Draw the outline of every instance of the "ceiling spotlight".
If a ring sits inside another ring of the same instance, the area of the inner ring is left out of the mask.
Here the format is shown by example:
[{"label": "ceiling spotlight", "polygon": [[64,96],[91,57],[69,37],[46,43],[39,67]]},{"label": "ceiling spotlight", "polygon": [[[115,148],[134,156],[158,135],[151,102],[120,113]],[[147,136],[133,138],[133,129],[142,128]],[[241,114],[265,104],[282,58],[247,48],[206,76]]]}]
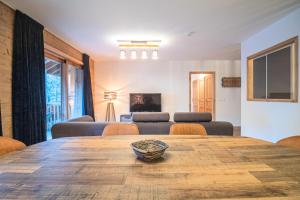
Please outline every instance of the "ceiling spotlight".
[{"label": "ceiling spotlight", "polygon": [[135,51],[131,51],[131,59],[136,59],[137,57],[137,52]]},{"label": "ceiling spotlight", "polygon": [[140,59],[144,60],[151,59],[155,60],[159,59],[158,55],[158,51],[160,47],[161,41],[162,40],[117,40],[120,52],[120,59],[128,59],[128,58],[133,60]]},{"label": "ceiling spotlight", "polygon": [[153,50],[152,53],[152,58],[153,60],[157,60],[158,58],[158,50]]},{"label": "ceiling spotlight", "polygon": [[148,59],[147,51],[145,49],[144,51],[143,49],[141,58],[144,59]]},{"label": "ceiling spotlight", "polygon": [[126,59],[126,51],[124,50],[120,50],[120,59]]}]

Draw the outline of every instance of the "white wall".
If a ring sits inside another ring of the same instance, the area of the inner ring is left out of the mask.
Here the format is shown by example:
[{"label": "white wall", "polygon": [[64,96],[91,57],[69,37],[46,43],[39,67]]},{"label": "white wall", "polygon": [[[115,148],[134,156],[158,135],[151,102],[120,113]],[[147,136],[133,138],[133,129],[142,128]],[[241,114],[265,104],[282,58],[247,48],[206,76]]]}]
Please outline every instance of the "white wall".
[{"label": "white wall", "polygon": [[300,9],[297,10],[256,34],[242,42],[242,48],[241,52],[242,56],[241,60],[242,68],[242,97],[241,110],[242,110],[241,119],[242,135],[259,138],[270,141],[275,142],[282,138],[284,138],[293,135],[300,134],[300,103],[263,102],[253,102],[247,101],[247,87],[246,83],[247,79],[247,69],[246,60],[248,56],[262,50],[300,34]]},{"label": "white wall", "polygon": [[216,71],[216,120],[223,120],[232,122],[236,126],[240,126],[240,88],[222,88],[220,79],[224,76],[240,76],[240,61],[153,61],[149,60],[147,61],[128,61],[98,62],[95,63],[95,86],[96,94],[95,111],[97,120],[105,120],[106,103],[103,99],[103,94],[107,89],[119,92],[119,98],[115,103],[115,108],[118,120],[120,114],[124,114],[129,113],[129,93],[139,92],[144,93],[162,93],[162,111],[169,112],[172,118],[174,112],[179,111],[189,111],[189,71]]}]

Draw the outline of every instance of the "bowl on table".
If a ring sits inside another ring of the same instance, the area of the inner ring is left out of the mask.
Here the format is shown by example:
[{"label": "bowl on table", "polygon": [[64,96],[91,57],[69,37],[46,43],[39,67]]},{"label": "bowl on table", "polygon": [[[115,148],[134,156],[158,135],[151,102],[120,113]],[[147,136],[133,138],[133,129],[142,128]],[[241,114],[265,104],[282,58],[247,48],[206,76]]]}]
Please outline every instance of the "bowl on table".
[{"label": "bowl on table", "polygon": [[138,159],[145,161],[151,161],[159,159],[163,155],[165,151],[169,146],[165,143],[161,141],[157,140],[140,140],[142,141],[138,141],[131,144],[131,146]]}]

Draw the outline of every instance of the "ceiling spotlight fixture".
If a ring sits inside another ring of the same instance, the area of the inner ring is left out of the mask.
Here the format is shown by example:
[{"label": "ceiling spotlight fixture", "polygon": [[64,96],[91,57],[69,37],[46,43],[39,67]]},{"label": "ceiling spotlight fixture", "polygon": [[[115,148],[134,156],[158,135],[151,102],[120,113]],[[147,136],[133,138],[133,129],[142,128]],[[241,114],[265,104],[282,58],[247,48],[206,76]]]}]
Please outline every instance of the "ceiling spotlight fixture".
[{"label": "ceiling spotlight fixture", "polygon": [[141,58],[145,60],[146,59],[148,59],[148,55],[146,50],[144,50],[143,49]]},{"label": "ceiling spotlight fixture", "polygon": [[152,58],[153,60],[157,60],[158,58],[158,50],[153,50],[152,53]]},{"label": "ceiling spotlight fixture", "polygon": [[134,60],[138,58],[137,54],[138,54],[142,57],[139,57],[144,60],[148,59],[148,53],[152,53],[149,55],[153,55],[150,57],[154,60],[156,60],[159,58],[158,55],[158,50],[160,46],[161,42],[161,40],[142,40],[144,41],[136,40],[118,40],[118,45],[120,49],[120,59],[126,59],[126,51],[129,52],[130,52],[130,57],[133,61]]},{"label": "ceiling spotlight fixture", "polygon": [[120,50],[120,59],[126,59],[126,51],[124,50]]},{"label": "ceiling spotlight fixture", "polygon": [[131,59],[135,60],[137,57],[137,53],[134,49],[132,52],[131,50]]}]

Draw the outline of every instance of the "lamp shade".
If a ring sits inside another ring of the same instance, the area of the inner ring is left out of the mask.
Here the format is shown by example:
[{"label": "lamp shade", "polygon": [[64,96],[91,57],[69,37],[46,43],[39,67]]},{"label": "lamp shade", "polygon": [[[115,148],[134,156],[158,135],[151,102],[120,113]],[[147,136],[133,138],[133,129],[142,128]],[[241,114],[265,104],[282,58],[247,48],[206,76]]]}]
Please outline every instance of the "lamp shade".
[{"label": "lamp shade", "polygon": [[104,92],[104,99],[107,100],[111,100],[109,101],[114,100],[117,98],[117,93],[115,92],[107,91],[109,92]]}]

